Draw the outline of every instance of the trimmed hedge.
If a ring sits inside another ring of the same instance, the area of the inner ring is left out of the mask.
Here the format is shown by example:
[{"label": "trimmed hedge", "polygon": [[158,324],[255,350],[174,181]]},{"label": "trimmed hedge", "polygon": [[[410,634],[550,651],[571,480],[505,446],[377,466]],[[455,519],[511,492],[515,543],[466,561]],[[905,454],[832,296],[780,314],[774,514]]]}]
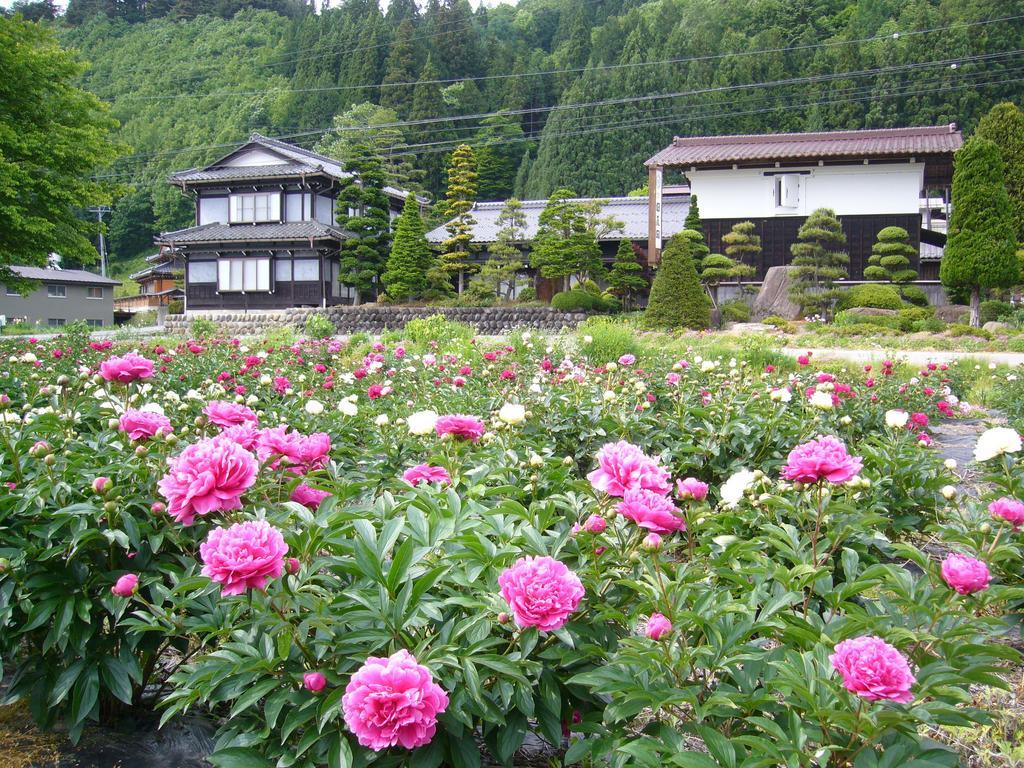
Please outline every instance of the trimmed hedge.
[{"label": "trimmed hedge", "polygon": [[895,288],[888,285],[879,285],[866,284],[855,286],[841,293],[836,308],[840,311],[858,307],[866,307],[896,310],[903,308],[903,301]]},{"label": "trimmed hedge", "polygon": [[577,288],[558,293],[552,297],[551,305],[555,310],[570,312],[576,312],[580,311],[605,313],[615,311],[616,305],[604,299],[601,295]]}]

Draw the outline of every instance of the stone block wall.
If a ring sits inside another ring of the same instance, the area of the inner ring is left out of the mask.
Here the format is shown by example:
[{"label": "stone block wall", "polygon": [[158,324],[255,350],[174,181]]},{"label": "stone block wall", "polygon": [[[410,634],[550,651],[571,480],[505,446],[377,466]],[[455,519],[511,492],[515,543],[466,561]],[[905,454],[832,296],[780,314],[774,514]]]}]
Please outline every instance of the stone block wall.
[{"label": "stone block wall", "polygon": [[251,312],[189,312],[187,316],[169,316],[164,325],[166,332],[188,334],[193,319],[206,318],[216,323],[221,333],[233,336],[259,335],[280,327],[290,327],[301,333],[309,316],[313,314],[323,314],[332,321],[338,333],[345,335],[359,332],[378,333],[388,330],[402,329],[409,320],[421,319],[440,314],[452,321],[461,322],[474,327],[479,334],[486,335],[504,334],[517,328],[528,328],[547,331],[557,331],[574,328],[587,317],[586,313],[557,311],[549,307],[492,307],[472,308],[412,307],[377,305],[365,305],[357,307],[342,306]]}]

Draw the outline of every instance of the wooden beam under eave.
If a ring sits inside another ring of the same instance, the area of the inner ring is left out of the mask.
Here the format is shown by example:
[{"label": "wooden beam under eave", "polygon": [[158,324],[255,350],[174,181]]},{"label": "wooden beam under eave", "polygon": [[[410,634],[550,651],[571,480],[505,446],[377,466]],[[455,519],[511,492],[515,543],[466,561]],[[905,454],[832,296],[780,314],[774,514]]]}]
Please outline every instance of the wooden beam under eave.
[{"label": "wooden beam under eave", "polygon": [[654,267],[660,259],[660,252],[657,241],[657,212],[661,204],[660,193],[660,186],[657,182],[663,171],[662,166],[653,166],[649,168],[648,193],[649,198],[648,211],[648,236],[647,259],[648,265]]}]

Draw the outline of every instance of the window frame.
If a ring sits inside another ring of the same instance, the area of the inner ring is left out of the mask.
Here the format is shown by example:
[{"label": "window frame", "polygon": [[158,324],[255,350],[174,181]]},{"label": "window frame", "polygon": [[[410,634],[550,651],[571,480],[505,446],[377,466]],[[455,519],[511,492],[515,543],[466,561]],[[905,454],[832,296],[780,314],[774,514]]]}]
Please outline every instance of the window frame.
[{"label": "window frame", "polygon": [[[104,297],[104,291],[103,286],[86,286],[86,298],[92,300],[102,300]],[[91,295],[93,291],[98,291],[100,295]]]},{"label": "window frame", "polygon": [[67,322],[66,318],[48,318],[47,323],[47,327],[65,327]]},{"label": "window frame", "polygon": [[270,266],[271,257],[267,256],[254,258],[223,258],[217,260],[217,277],[216,284],[218,293],[271,293],[273,289]]},{"label": "window frame", "polygon": [[228,216],[228,224],[251,224],[273,222],[278,222],[282,221],[281,212],[281,191],[263,191],[265,192],[233,193],[229,195]]},{"label": "window frame", "polygon": [[[47,285],[47,298],[54,298],[67,299],[67,286],[63,284],[55,284],[51,283]],[[60,289],[61,293],[54,293],[55,289]]]}]

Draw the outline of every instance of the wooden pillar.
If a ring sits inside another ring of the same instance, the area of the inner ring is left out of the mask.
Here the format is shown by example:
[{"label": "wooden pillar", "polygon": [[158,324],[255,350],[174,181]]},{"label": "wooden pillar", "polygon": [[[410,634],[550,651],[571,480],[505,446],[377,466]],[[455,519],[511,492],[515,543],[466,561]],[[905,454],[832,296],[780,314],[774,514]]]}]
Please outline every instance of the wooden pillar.
[{"label": "wooden pillar", "polygon": [[661,213],[662,199],[663,166],[651,166],[649,170],[648,191],[649,198],[648,215],[648,236],[647,259],[649,266],[655,266],[660,259],[662,217]]}]

